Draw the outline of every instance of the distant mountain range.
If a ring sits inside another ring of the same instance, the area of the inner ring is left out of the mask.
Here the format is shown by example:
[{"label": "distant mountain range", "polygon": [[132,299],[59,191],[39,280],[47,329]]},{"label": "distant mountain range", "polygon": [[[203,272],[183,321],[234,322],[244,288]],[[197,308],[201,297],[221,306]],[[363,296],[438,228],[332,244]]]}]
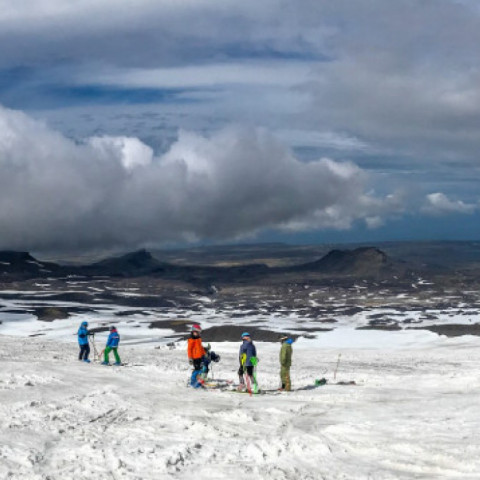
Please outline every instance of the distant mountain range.
[{"label": "distant mountain range", "polygon": [[[187,265],[214,265],[219,266],[250,263],[263,263],[269,266],[293,266],[316,261],[334,250],[351,251],[361,248],[371,247],[371,244],[334,244],[290,245],[281,243],[208,246],[203,246],[172,250],[153,250],[152,254],[157,258],[168,263]],[[375,247],[385,253],[388,258],[401,261],[421,267],[425,266],[429,268],[442,267],[466,269],[473,268],[480,269],[480,241],[438,241],[392,242],[376,242]]]},{"label": "distant mountain range", "polygon": [[112,257],[86,266],[64,266],[51,262],[41,262],[26,252],[14,252],[10,251],[0,252],[0,280],[9,281],[31,278],[64,277],[72,276],[95,277],[101,276],[126,278],[144,276],[151,276],[194,283],[215,282],[240,282],[277,277],[290,278],[312,275],[336,277],[342,276],[371,278],[405,275],[408,270],[405,262],[391,259],[382,251],[374,247],[363,247],[352,250],[333,250],[318,260],[297,265],[282,267],[271,267],[257,263],[227,266],[191,265],[178,265],[161,261],[145,250],[141,250],[116,257]]}]

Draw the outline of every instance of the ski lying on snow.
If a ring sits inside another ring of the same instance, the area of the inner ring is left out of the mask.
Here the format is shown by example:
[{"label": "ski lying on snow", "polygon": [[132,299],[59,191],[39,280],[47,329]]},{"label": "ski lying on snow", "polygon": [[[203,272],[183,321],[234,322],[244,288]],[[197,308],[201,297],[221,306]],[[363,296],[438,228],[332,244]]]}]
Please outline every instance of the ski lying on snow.
[{"label": "ski lying on snow", "polygon": [[224,388],[233,384],[233,380],[226,380],[220,379],[216,380],[210,379],[211,380],[206,380],[202,382],[202,386],[207,389],[215,389]]},{"label": "ski lying on snow", "polygon": [[102,366],[103,367],[132,367],[145,366],[145,364],[131,363],[122,363],[118,365],[113,363],[114,364],[105,364],[99,363],[98,365]]},{"label": "ski lying on snow", "polygon": [[[253,392],[251,393],[246,389],[239,389],[239,384],[233,384],[233,382],[213,384],[207,382],[203,385],[207,389],[212,389],[229,392],[253,395],[276,395],[290,392],[278,389],[260,389],[257,393]],[[357,384],[354,380],[334,382],[330,383],[324,378],[315,381],[315,383],[296,388],[291,390],[292,392],[297,391],[313,390],[322,386],[329,385],[356,386]]]},{"label": "ski lying on snow", "polygon": [[294,391],[312,390],[325,385],[330,385],[351,386],[355,386],[359,385],[353,380],[347,381],[332,382],[329,382],[324,378],[315,381],[315,383],[294,389]]}]

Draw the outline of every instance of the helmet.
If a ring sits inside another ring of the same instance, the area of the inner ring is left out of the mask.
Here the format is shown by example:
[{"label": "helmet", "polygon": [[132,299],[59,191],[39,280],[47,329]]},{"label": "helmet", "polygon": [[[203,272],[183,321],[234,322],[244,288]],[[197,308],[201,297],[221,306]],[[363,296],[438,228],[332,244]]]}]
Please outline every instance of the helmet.
[{"label": "helmet", "polygon": [[242,333],[241,337],[243,338],[246,337],[250,337],[250,334],[247,332],[243,332],[245,333]]},{"label": "helmet", "polygon": [[201,332],[202,330],[199,324],[193,324],[191,328],[191,331],[194,332]]},{"label": "helmet", "polygon": [[88,322],[86,321],[84,321],[80,324],[83,326],[88,326]]}]

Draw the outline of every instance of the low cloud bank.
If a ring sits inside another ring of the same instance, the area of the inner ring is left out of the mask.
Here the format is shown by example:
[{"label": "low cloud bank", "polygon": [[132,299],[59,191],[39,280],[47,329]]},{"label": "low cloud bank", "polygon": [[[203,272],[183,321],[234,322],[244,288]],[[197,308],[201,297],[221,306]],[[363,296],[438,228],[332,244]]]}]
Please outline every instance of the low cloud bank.
[{"label": "low cloud bank", "polygon": [[367,194],[368,178],[364,171],[352,163],[335,161],[324,158],[308,163],[302,162],[265,130],[234,127],[225,129],[209,137],[182,131],[166,153],[157,157],[151,148],[136,138],[124,137],[93,137],[81,143],[75,142],[22,113],[0,107],[0,248],[23,249],[41,251],[82,251],[94,249],[128,248],[202,239],[221,241],[251,236],[264,229],[307,230],[322,228],[347,229],[355,220],[362,219],[370,226],[381,223],[380,219],[385,213],[401,209],[401,202],[393,196],[382,199]]},{"label": "low cloud bank", "polygon": [[425,202],[421,210],[423,213],[434,216],[441,216],[451,214],[472,214],[479,209],[479,205],[465,203],[460,200],[452,200],[443,193],[439,192],[426,195]]}]

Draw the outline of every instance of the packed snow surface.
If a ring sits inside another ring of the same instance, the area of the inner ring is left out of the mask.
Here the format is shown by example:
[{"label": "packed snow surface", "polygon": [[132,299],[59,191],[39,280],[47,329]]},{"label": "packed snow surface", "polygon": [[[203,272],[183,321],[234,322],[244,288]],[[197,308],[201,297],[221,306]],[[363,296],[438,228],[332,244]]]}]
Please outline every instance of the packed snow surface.
[{"label": "packed snow surface", "polygon": [[[278,385],[278,344],[257,343],[259,385],[273,392],[254,396],[221,390],[196,390],[186,386],[190,373],[184,342],[177,342],[174,349],[161,343],[121,343],[119,351],[126,366],[117,368],[79,362],[75,336],[67,339],[0,335],[0,478],[29,480],[102,479],[279,479],[480,479],[479,407],[480,401],[480,339],[471,336],[448,339],[426,332],[397,332],[347,331],[340,329],[315,339],[295,342],[292,375],[294,389],[312,385],[316,378],[327,377],[328,383],[320,388],[273,394]],[[222,360],[212,368],[215,379],[236,380],[238,344],[211,344]],[[353,380],[357,385],[336,385]]]}]

